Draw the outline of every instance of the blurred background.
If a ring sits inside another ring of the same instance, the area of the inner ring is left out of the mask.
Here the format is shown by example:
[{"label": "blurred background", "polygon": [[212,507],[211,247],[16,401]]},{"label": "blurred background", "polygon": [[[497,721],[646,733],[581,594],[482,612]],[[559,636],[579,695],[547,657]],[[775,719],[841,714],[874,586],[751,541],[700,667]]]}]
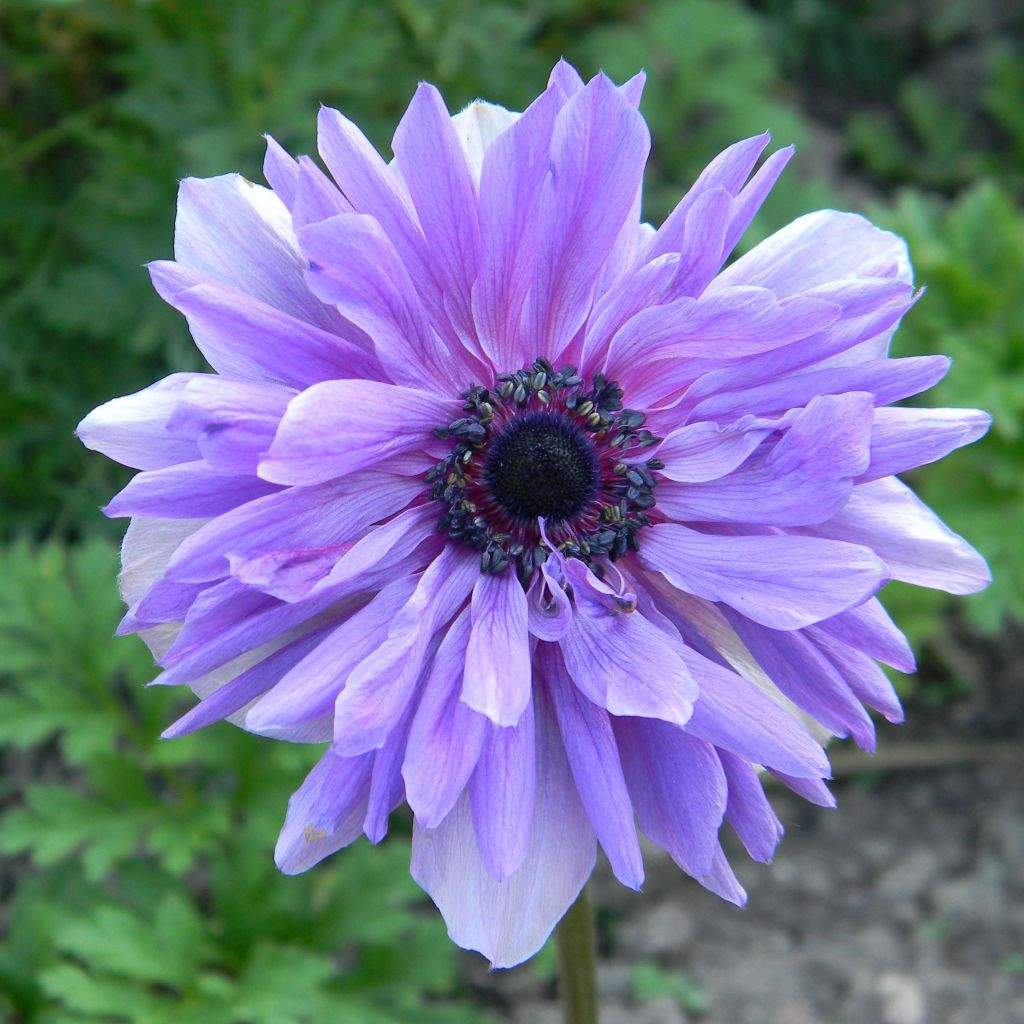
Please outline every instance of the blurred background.
[{"label": "blurred background", "polygon": [[655,137],[644,212],[657,222],[717,150],[768,128],[779,146],[795,141],[799,152],[743,244],[747,247],[797,214],[827,205],[859,211],[908,237],[918,280],[929,291],[896,336],[894,354],[950,353],[956,365],[926,403],[987,407],[996,417],[987,439],[911,479],[924,498],[990,558],[997,580],[985,594],[952,603],[930,592],[888,587],[885,600],[922,655],[919,675],[899,681],[911,724],[882,730],[874,760],[836,745],[838,815],[777,797],[789,833],[773,867],[742,867],[752,904],[742,912],[714,900],[652,852],[644,895],[623,892],[598,873],[601,989],[607,1024],[928,1024],[1024,1022],[1024,797],[1020,789],[1024,704],[1019,655],[1024,638],[1024,7],[1020,1],[638,0],[251,0],[5,0],[0,6],[0,1021],[22,1024],[254,1024],[557,1021],[551,951],[514,973],[496,974],[446,941],[442,922],[408,878],[408,825],[400,820],[381,849],[359,844],[299,879],[277,875],[271,853],[288,797],[319,751],[256,739],[224,724],[185,740],[158,740],[188,697],[142,687],[155,673],[141,642],[111,638],[121,610],[114,581],[121,524],[97,512],[129,474],[75,443],[73,426],[92,406],[177,370],[202,369],[182,320],[151,293],[143,262],[171,256],[176,180],[237,170],[259,181],[265,131],[294,152],[313,152],[317,104],[339,106],[384,148],[419,78],[439,84],[453,112],[479,95],[521,109],[543,86],[552,62],[563,54],[587,76],[602,68],[618,80],[648,70],[643,109]]}]

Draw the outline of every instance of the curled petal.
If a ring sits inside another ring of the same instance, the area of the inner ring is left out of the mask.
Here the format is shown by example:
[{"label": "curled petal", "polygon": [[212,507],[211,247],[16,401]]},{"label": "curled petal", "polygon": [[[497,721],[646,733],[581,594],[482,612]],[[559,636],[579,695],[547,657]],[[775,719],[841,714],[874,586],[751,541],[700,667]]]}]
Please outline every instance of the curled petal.
[{"label": "curled petal", "polygon": [[682,725],[690,718],[699,691],[675,643],[644,618],[639,611],[608,611],[601,619],[580,613],[574,614],[572,626],[560,642],[566,667],[575,684],[587,698],[613,715],[651,717]]},{"label": "curled petal", "polygon": [[203,374],[182,374],[172,375],[138,393],[109,401],[90,412],[77,427],[76,434],[86,447],[99,451],[121,464],[144,470],[159,469],[199,459],[200,452],[193,437],[168,430],[168,423],[189,384]]}]

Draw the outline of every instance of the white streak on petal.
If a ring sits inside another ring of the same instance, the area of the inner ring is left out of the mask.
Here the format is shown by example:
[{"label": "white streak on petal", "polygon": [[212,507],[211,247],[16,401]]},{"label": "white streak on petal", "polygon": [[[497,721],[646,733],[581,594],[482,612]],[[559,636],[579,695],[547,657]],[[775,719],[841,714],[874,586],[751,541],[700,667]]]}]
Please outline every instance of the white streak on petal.
[{"label": "white streak on petal", "polygon": [[522,115],[495,104],[476,100],[451,118],[475,182],[479,182],[485,152],[498,136],[519,119]]}]

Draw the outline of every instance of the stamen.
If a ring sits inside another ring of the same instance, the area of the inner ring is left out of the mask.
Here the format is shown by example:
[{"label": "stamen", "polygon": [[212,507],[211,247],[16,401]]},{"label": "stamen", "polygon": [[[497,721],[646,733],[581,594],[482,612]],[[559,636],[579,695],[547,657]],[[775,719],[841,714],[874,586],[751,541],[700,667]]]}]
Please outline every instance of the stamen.
[{"label": "stamen", "polygon": [[[651,523],[647,513],[655,504],[656,471],[664,467],[660,460],[626,461],[623,454],[655,445],[661,440],[643,428],[645,414],[622,407],[623,392],[617,382],[596,374],[589,389],[572,365],[555,370],[548,360],[539,357],[529,368],[499,375],[493,390],[474,384],[463,393],[465,415],[434,431],[437,437],[453,441],[452,451],[426,474],[431,498],[446,505],[437,528],[481,551],[481,572],[500,573],[513,564],[525,586],[554,546],[566,556],[586,562],[599,577],[603,574],[603,559],[613,561],[638,548],[637,532]],[[538,518],[546,520],[547,535],[542,536]]]}]

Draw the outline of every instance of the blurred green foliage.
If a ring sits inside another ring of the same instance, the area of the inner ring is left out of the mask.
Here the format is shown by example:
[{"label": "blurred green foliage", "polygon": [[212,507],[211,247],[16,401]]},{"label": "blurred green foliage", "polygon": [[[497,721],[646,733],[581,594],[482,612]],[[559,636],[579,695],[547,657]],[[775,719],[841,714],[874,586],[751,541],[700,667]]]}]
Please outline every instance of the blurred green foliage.
[{"label": "blurred green foliage", "polygon": [[[923,497],[992,559],[997,583],[969,603],[974,623],[987,631],[1024,612],[1024,548],[1014,524],[1024,518],[1024,292],[1024,115],[1020,17],[993,4],[892,5],[879,0],[747,0],[324,0],[301,4],[286,0],[8,0],[0,9],[0,538],[0,931],[0,1020],[36,1024],[75,1022],[469,1022],[479,1019],[458,994],[456,953],[407,875],[408,841],[401,833],[374,851],[363,843],[302,878],[278,875],[270,855],[288,798],[317,752],[254,738],[225,724],[186,740],[158,741],[159,732],[182,709],[180,693],[140,687],[153,673],[150,656],[137,641],[110,637],[121,611],[114,584],[118,531],[95,511],[129,475],[74,442],[73,426],[92,406],[177,370],[202,367],[183,324],[150,290],[143,264],[172,252],[174,194],[178,178],[234,171],[259,179],[265,131],[296,152],[313,152],[316,106],[322,101],[347,111],[383,149],[418,79],[436,81],[454,110],[479,95],[519,108],[539,90],[553,61],[563,53],[587,75],[602,67],[620,80],[646,68],[645,112],[654,134],[645,213],[658,221],[709,158],[733,140],[771,128],[776,142],[803,147],[743,244],[816,206],[858,208],[907,236],[924,297],[895,338],[895,354],[948,352],[957,364],[927,404],[982,406],[997,417],[990,438],[911,479]],[[942,628],[945,598],[895,587],[887,590],[898,619],[922,642]],[[696,1014],[703,994],[687,978],[644,967],[633,980],[639,1000],[668,995]]]},{"label": "blurred green foliage", "polygon": [[926,187],[952,196],[982,176],[993,178],[1019,198],[1024,192],[1024,33],[1024,11],[1019,4],[984,0],[956,0],[900,5],[884,0],[850,0],[839,5],[831,0],[761,0],[782,70],[800,87],[807,111],[839,129],[840,158],[856,172],[888,191],[895,185]]}]

